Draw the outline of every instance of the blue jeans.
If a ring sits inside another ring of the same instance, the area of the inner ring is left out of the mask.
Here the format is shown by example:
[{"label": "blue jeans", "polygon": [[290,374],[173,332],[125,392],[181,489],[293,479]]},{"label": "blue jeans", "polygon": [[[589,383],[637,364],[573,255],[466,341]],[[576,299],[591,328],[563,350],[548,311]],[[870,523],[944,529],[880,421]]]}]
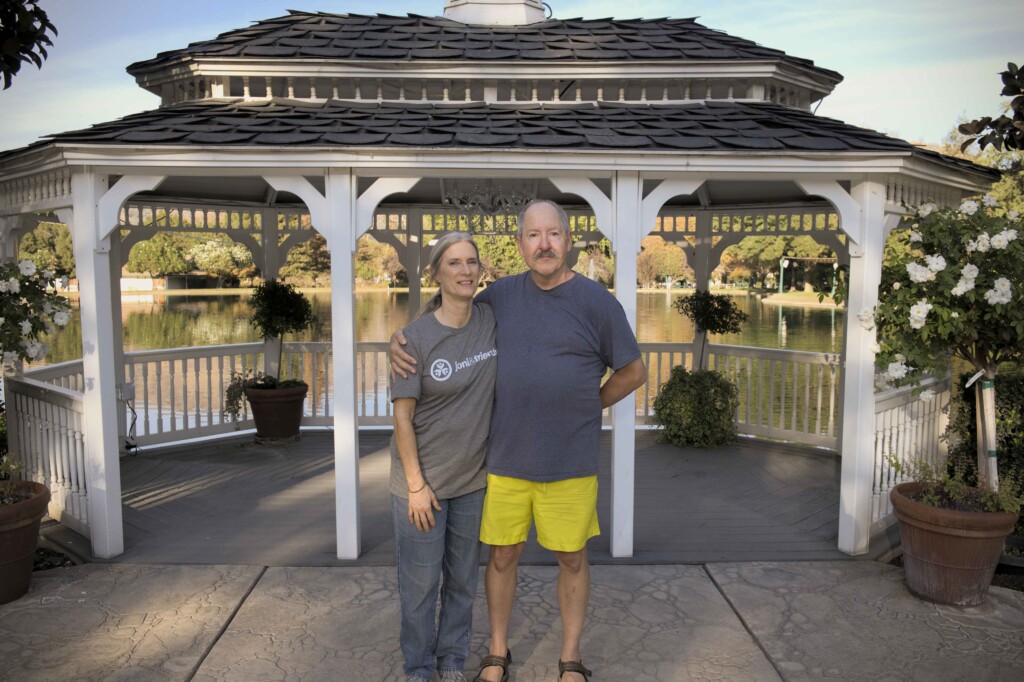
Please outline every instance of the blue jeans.
[{"label": "blue jeans", "polygon": [[[436,672],[463,671],[469,648],[472,626],[472,611],[478,583],[480,550],[479,535],[485,489],[461,496],[440,501],[441,511],[434,510],[435,526],[428,532],[419,531],[408,519],[408,500],[392,495],[401,615],[400,641],[406,676],[430,680]],[[436,614],[439,591],[441,605],[439,618]]]}]

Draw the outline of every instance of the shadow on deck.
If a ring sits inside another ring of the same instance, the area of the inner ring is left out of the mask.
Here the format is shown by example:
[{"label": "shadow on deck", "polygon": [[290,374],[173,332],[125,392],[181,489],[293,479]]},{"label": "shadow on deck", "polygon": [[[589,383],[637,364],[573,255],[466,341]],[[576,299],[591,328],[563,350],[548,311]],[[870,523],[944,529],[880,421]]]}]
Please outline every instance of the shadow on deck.
[{"label": "shadow on deck", "polygon": [[[387,488],[390,433],[360,433],[362,554],[358,561],[341,561],[335,558],[333,439],[328,432],[309,432],[296,444],[269,447],[253,445],[251,436],[171,449],[145,451],[121,461],[126,551],[113,562],[156,564],[233,564],[277,566],[387,565],[394,564],[392,522]],[[607,432],[603,440],[599,516],[604,534],[589,543],[592,564],[636,564],[822,560],[850,558],[837,550],[840,459],[832,453],[798,446],[745,440],[728,447],[708,450],[682,449],[656,443],[654,433],[637,431],[634,556],[628,560],[610,557],[610,443]],[[553,564],[552,557],[531,540],[523,560],[525,564]]]}]

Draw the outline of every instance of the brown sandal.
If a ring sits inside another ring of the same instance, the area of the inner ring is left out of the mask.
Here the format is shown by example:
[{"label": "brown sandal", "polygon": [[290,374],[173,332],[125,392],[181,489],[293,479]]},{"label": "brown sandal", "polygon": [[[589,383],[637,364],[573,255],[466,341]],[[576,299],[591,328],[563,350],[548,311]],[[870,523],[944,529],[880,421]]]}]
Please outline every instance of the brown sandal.
[{"label": "brown sandal", "polygon": [[480,665],[480,670],[472,682],[488,682],[482,679],[483,670],[488,667],[500,667],[503,671],[499,682],[508,682],[509,676],[509,672],[508,668],[512,661],[511,652],[508,648],[507,653],[505,657],[494,655],[489,655],[482,657]]},{"label": "brown sandal", "polygon": [[559,674],[559,682],[565,673],[571,672],[580,674],[589,682],[592,671],[586,668],[582,664],[582,660],[578,661],[563,661],[559,660],[558,666]]}]

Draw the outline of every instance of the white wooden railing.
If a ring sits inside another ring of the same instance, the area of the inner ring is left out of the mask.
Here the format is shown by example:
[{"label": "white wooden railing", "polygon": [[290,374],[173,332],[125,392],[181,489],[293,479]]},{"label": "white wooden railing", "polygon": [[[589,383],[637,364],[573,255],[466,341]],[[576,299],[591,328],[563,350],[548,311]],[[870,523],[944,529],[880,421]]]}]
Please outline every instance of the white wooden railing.
[{"label": "white wooden railing", "polygon": [[6,376],[4,382],[9,451],[17,457],[23,468],[22,475],[24,479],[43,483],[52,491],[48,515],[84,535],[89,536],[88,499],[88,484],[85,461],[82,393],[29,378]]},{"label": "white wooden railing", "polygon": [[[126,414],[122,436],[132,435],[139,446],[160,444],[251,428],[252,420],[245,411],[237,425],[223,418],[223,390],[232,372],[262,366],[262,343],[126,353],[125,383],[119,391],[139,417],[130,433],[131,413]],[[737,383],[740,396],[737,424],[741,434],[837,448],[841,366],[837,355],[711,344],[709,348],[710,365]],[[52,492],[50,515],[88,536],[88,486],[85,468],[81,361],[28,370],[25,377],[4,377],[10,447],[23,463],[26,477],[48,484]],[[901,480],[889,464],[889,454],[903,461],[923,458],[939,466],[947,452],[941,437],[948,423],[949,381],[930,380],[925,384],[936,396],[926,403],[909,387],[877,394],[872,503],[872,533],[890,523],[889,490]],[[332,396],[330,343],[285,343],[282,377],[302,377],[310,386],[304,425],[331,425]],[[355,360],[358,419],[362,428],[391,425],[386,342],[358,344]],[[693,365],[691,344],[645,343],[640,345],[649,371],[649,381],[635,394],[639,427],[650,426],[654,398],[676,364]]]},{"label": "white wooden railing", "polygon": [[[754,436],[838,449],[838,411],[841,364],[839,355],[752,347],[709,344],[709,366],[725,375],[738,387],[739,405],[736,416],[737,430],[740,435]],[[641,347],[649,375],[648,382],[636,393],[638,422],[647,425],[653,424],[653,402],[674,366],[682,364],[693,370],[692,344],[644,343]]]},{"label": "white wooden railing", "polygon": [[943,466],[947,453],[947,444],[942,437],[948,424],[948,410],[951,396],[949,380],[929,379],[921,383],[921,387],[934,391],[934,397],[927,401],[921,399],[912,386],[895,389],[876,394],[875,405],[874,471],[872,489],[872,535],[892,523],[889,495],[891,488],[907,479],[893,468],[890,457],[894,457],[904,464],[917,460],[923,460],[936,467]]}]

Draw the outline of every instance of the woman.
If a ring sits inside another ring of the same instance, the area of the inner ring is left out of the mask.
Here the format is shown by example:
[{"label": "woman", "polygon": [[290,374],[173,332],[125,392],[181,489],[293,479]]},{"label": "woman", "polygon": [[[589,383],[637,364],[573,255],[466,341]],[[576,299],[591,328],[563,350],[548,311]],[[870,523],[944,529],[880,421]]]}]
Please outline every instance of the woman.
[{"label": "woman", "polygon": [[[465,681],[462,670],[468,653],[479,566],[479,531],[486,478],[484,465],[496,373],[495,325],[490,306],[473,302],[481,273],[478,249],[467,232],[450,232],[441,237],[431,252],[429,272],[440,288],[404,332],[421,372],[393,379],[394,427],[390,484],[395,531],[401,616],[400,639],[407,682],[431,680],[438,671],[443,682]],[[439,618],[435,619],[439,590],[441,605]]]}]

